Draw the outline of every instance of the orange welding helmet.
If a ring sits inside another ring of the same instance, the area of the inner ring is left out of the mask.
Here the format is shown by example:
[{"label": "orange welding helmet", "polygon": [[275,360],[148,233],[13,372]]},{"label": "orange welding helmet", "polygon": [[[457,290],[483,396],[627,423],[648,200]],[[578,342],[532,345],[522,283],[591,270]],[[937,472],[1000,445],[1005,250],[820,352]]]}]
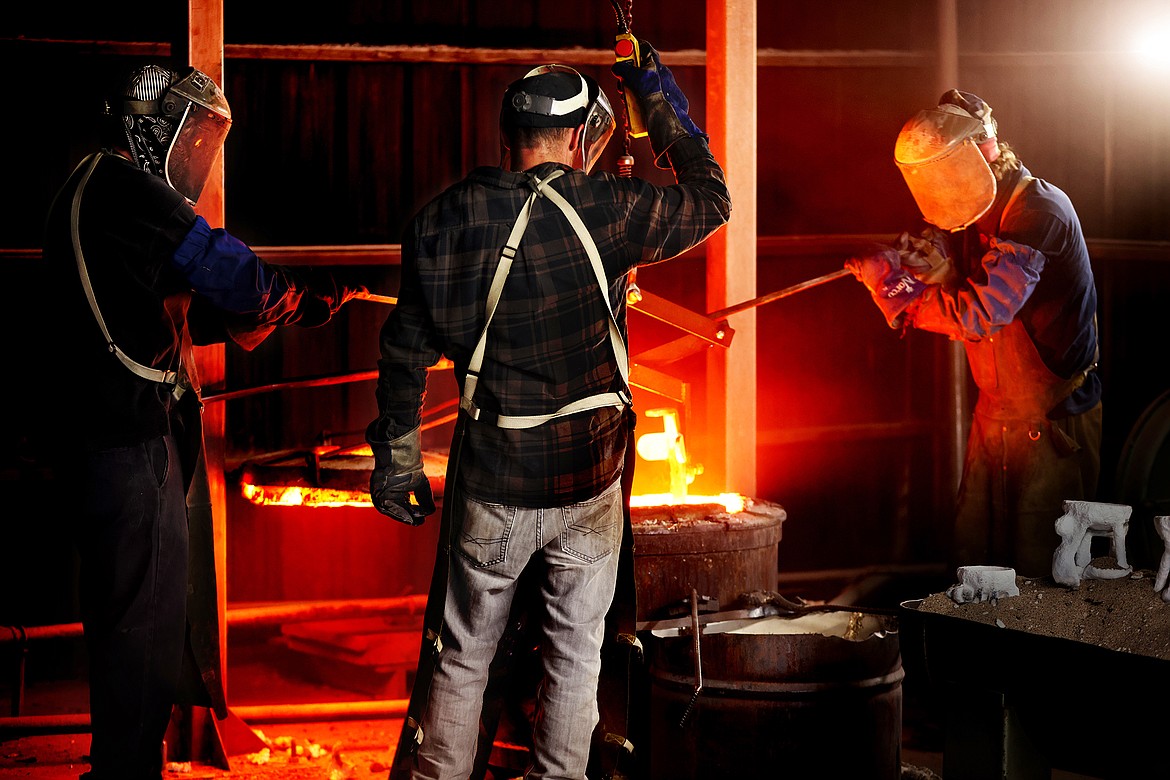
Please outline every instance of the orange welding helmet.
[{"label": "orange welding helmet", "polygon": [[995,132],[988,107],[986,123],[958,105],[945,102],[932,109],[920,111],[903,126],[895,145],[895,160],[925,220],[943,230],[958,231],[975,222],[991,207],[997,192],[996,179],[980,146],[989,142],[994,145]]}]

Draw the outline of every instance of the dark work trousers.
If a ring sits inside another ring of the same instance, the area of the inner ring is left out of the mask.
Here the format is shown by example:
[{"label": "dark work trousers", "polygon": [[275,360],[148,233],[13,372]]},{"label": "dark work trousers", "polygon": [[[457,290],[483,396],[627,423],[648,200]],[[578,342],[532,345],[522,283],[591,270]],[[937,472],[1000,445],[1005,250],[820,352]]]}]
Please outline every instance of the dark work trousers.
[{"label": "dark work trousers", "polygon": [[168,725],[180,674],[185,639],[188,562],[188,532],[182,471],[176,444],[170,435],[130,447],[110,449],[87,454],[84,461],[81,510],[77,538],[80,556],[80,605],[88,654],[92,738],[90,754],[93,778],[158,779],[162,769],[161,745]]}]

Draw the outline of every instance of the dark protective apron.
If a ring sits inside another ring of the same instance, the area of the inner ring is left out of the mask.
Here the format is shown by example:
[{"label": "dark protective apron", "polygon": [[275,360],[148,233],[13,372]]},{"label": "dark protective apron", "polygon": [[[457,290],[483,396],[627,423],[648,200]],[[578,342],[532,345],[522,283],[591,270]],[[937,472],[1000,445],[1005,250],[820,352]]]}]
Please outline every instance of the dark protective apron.
[{"label": "dark protective apron", "polygon": [[[1100,405],[1083,414],[1051,421],[1046,414],[1078,388],[1094,365],[1066,380],[1049,371],[1021,321],[1015,320],[995,334],[980,341],[964,341],[969,366],[979,392],[968,441],[955,526],[955,565],[1005,565],[1015,567],[1022,576],[1044,576],[1051,573],[1052,555],[1060,540],[1053,525],[1062,512],[1063,500],[1091,499],[1095,494],[1099,467]],[[1003,211],[1005,215],[1031,178],[1024,178]]]},{"label": "dark protective apron", "polygon": [[188,637],[177,703],[210,707],[220,721],[228,716],[221,665],[217,575],[215,562],[214,523],[202,427],[202,404],[193,368],[195,363],[190,341],[184,329],[185,354],[183,363],[192,368],[182,372],[192,384],[191,390],[178,400],[171,415],[172,429],[181,453],[186,492],[189,552],[187,614]]},{"label": "dark protective apron", "polygon": [[[472,401],[484,341],[503,283],[527,223],[529,211],[536,197],[547,196],[560,208],[587,247],[608,309],[607,289],[596,248],[575,211],[547,183],[563,174],[558,170],[543,181],[530,176],[528,184],[533,190],[505,247],[487,301],[487,318],[467,374],[449,453],[437,554],[424,615],[423,636],[411,696],[389,775],[392,780],[408,780],[422,735],[420,724],[428,702],[435,665],[442,648],[443,616],[451,558],[454,503],[462,444],[469,420],[488,419]],[[636,634],[636,592],[630,502],[636,454],[632,439],[636,416],[624,395],[627,442],[621,482],[623,497],[623,529],[615,593],[606,617],[598,687],[599,722],[594,731],[587,774],[590,780],[620,780],[633,764],[633,746],[628,738],[631,667],[641,660],[641,646]],[[495,736],[507,708],[507,700],[518,692],[513,680],[518,654],[526,645],[525,638],[539,622],[539,615],[529,614],[538,607],[523,582],[530,577],[527,569],[521,576],[510,619],[489,669],[489,677],[481,711],[480,738],[470,780],[485,777]],[[607,393],[567,405],[554,414],[531,417],[492,416],[491,423],[506,427],[533,427],[555,417],[615,403],[615,394]],[[614,347],[624,377],[627,363],[618,333]],[[610,311],[611,338],[615,337],[617,326]]]}]

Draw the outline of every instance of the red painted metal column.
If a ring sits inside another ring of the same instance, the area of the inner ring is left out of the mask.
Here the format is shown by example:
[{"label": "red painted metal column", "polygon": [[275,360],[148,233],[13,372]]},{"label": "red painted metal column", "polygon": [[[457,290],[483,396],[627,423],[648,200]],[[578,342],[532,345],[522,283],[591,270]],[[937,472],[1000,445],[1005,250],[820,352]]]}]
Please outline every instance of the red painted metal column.
[{"label": "red painted metal column", "polygon": [[[732,217],[728,225],[709,240],[707,250],[707,310],[714,311],[757,296],[757,23],[756,0],[707,0],[706,121],[713,152],[725,169],[732,199]],[[730,316],[729,323],[736,331],[735,343],[726,350],[710,350],[707,365],[708,388],[708,435],[713,457],[704,460],[720,472],[726,490],[752,496],[756,491],[756,397],[756,315],[753,308]]]},{"label": "red painted metal column", "polygon": [[[225,448],[224,444],[225,428],[224,404],[206,406],[203,413],[205,452],[213,513],[221,666],[226,690],[226,651],[227,635],[226,612],[226,500],[224,470]],[[224,21],[222,0],[189,0],[187,32],[189,64],[202,71],[224,89]],[[214,227],[223,226],[225,220],[224,161],[221,153],[200,196],[196,210]],[[204,392],[223,386],[225,375],[225,349],[223,344],[196,348],[197,369]]]},{"label": "red painted metal column", "polygon": [[[213,518],[213,539],[218,604],[220,669],[226,694],[227,688],[227,635],[225,439],[225,404],[206,405],[202,417],[209,491]],[[184,725],[175,732],[175,719],[167,737],[185,744],[171,746],[190,758],[208,761],[224,769],[229,769],[228,756],[242,752],[258,739],[231,712],[227,721],[219,723],[208,708],[183,706],[180,721]],[[224,80],[224,17],[222,0],[187,0],[185,18],[176,33],[173,55],[176,62],[185,62],[208,75],[227,92]],[[221,152],[202,191],[195,210],[214,227],[225,225],[224,160]],[[225,376],[225,349],[222,344],[195,348],[196,367],[203,392],[223,388]]]}]

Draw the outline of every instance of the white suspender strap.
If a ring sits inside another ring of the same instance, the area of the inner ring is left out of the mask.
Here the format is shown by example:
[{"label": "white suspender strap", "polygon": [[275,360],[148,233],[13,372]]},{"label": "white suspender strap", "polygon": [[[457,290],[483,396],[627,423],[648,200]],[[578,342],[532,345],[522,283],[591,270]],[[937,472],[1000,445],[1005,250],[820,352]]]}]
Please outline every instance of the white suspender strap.
[{"label": "white suspender strap", "polygon": [[81,198],[86,185],[100,159],[100,154],[94,153],[89,159],[91,160],[73,196],[70,215],[72,244],[81,282],[92,311],[107,343],[108,349],[132,372],[143,379],[173,386],[176,398],[181,394],[183,387],[179,382],[179,372],[151,368],[135,361],[123,352],[113,341],[96,300],[83,255],[79,234],[79,217]]},{"label": "white suspender strap", "polygon": [[[520,241],[526,230],[533,202],[538,195],[535,190],[526,200],[511,231],[501,255],[487,296],[485,324],[470,359],[460,404],[462,408],[472,413],[473,419],[478,419],[478,409],[472,401],[476,389],[485,349],[487,331],[496,309],[501,295],[504,283],[508,275]],[[562,174],[558,170],[553,176]]]},{"label": "white suspender strap", "polygon": [[608,285],[598,249],[582,220],[569,203],[557,192],[550,187],[544,193],[554,204],[558,206],[570,223],[583,243],[591,262],[601,294],[609,315],[609,333],[623,382],[628,386],[629,367],[627,350],[618,327],[608,295]]},{"label": "white suspender strap", "polygon": [[550,187],[544,187],[548,182],[564,174],[560,169],[544,180],[534,179],[535,190],[525,202],[503,250],[488,293],[485,324],[471,357],[459,407],[474,419],[492,423],[501,428],[518,429],[536,427],[555,418],[583,411],[611,406],[621,408],[628,406],[631,399],[627,392],[601,393],[571,402],[552,413],[540,415],[493,415],[480,409],[473,400],[484,353],[488,328],[493,317],[520,241],[527,227],[533,202],[541,195],[547,195],[564,213],[584,244],[600,286],[600,291],[609,313],[609,332],[623,381],[628,383],[628,356],[609,301],[603,266],[596,246],[580,218],[568,203]]}]

